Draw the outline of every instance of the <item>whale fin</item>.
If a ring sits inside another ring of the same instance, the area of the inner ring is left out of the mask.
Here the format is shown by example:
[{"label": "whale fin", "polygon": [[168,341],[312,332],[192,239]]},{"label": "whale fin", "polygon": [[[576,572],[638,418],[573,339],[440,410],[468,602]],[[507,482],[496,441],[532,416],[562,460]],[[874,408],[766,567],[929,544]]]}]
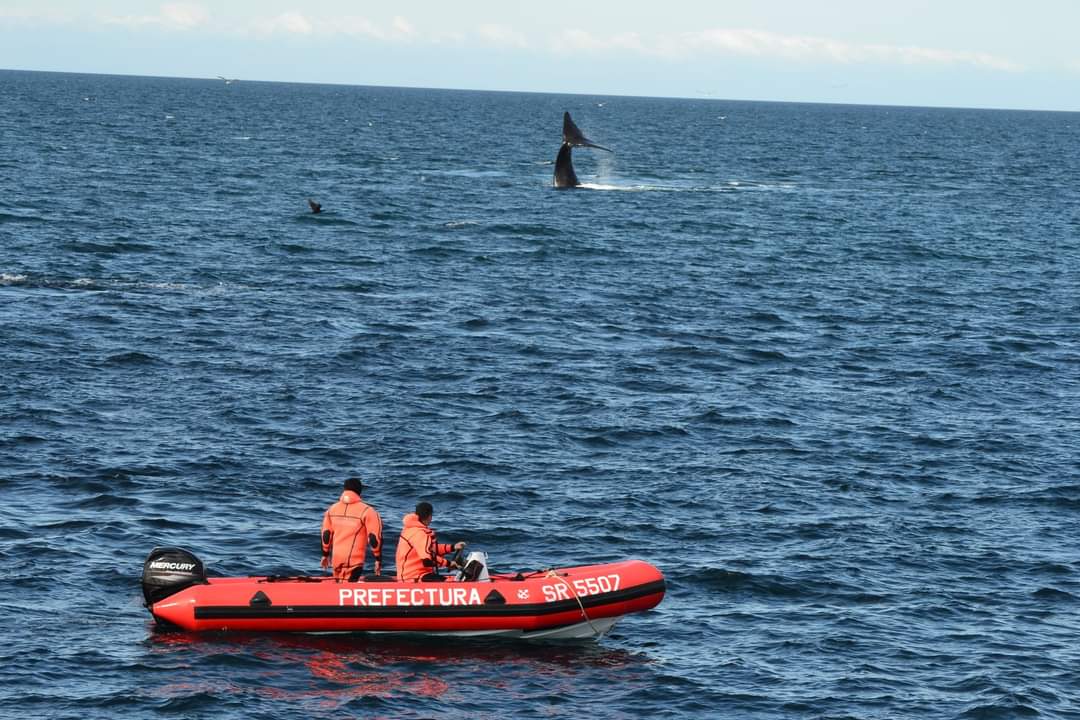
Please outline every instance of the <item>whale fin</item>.
[{"label": "whale fin", "polygon": [[563,143],[578,147],[587,147],[599,149],[609,152],[614,152],[606,147],[594,143],[585,136],[572,120],[569,112],[564,112],[563,131]]}]

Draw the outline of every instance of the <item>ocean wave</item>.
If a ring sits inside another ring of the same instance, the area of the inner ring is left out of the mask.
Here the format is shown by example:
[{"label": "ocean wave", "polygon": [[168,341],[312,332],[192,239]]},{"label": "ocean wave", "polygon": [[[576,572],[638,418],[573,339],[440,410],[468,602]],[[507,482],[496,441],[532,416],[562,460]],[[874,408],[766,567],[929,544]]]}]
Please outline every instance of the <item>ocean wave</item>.
[{"label": "ocean wave", "polygon": [[79,507],[86,509],[130,508],[139,505],[139,501],[134,498],[105,493],[88,498],[79,502]]},{"label": "ocean wave", "polygon": [[28,276],[21,274],[0,273],[0,285],[18,285],[25,284],[28,280]]},{"label": "ocean wave", "polygon": [[143,517],[139,517],[137,522],[148,529],[157,531],[174,530],[200,530],[204,526],[200,523],[192,522],[159,516],[148,515]]},{"label": "ocean wave", "polygon": [[105,358],[104,362],[106,365],[121,366],[142,366],[163,364],[167,364],[160,358],[156,356],[138,351],[131,350],[110,355]]},{"label": "ocean wave", "polygon": [[697,569],[691,572],[681,571],[672,574],[673,583],[692,591],[701,590],[763,598],[786,599],[817,602],[822,601],[859,605],[886,603],[894,600],[891,594],[877,592],[845,582],[823,578],[798,578],[774,574],[759,574],[712,567]]},{"label": "ocean wave", "polygon": [[655,428],[617,428],[582,430],[571,431],[577,436],[578,441],[588,446],[601,447],[617,447],[621,445],[629,445],[652,440],[662,440],[668,438],[686,437],[690,433],[684,428],[677,426],[664,426]]},{"label": "ocean wave", "polygon": [[468,474],[499,476],[512,475],[516,473],[515,467],[496,462],[478,459],[451,459],[449,460],[433,460],[429,461],[405,463],[402,467],[416,472],[422,472],[426,474],[440,474],[454,472]]},{"label": "ocean wave", "polygon": [[772,364],[776,363],[785,364],[795,361],[782,351],[777,350],[754,348],[750,348],[734,356],[740,361],[744,363],[755,364]]},{"label": "ocean wave", "polygon": [[725,408],[710,408],[695,415],[690,419],[694,422],[722,426],[774,428],[793,428],[798,426],[797,422],[791,418],[779,416],[762,416],[757,414],[750,408],[746,406],[736,406]]},{"label": "ocean wave", "polygon": [[440,170],[429,170],[420,171],[425,175],[484,179],[491,178],[505,177],[509,174],[503,171],[493,170],[460,169]]},{"label": "ocean wave", "polygon": [[99,292],[104,291],[136,292],[149,291],[192,291],[213,292],[232,291],[239,288],[230,288],[221,283],[205,286],[183,282],[163,280],[159,281],[118,278],[93,278],[89,277],[63,278],[41,276],[18,273],[0,273],[0,285],[20,286],[35,289],[74,290]]},{"label": "ocean wave", "polygon": [[538,237],[562,237],[562,232],[559,228],[545,224],[529,223],[494,223],[481,225],[481,232],[487,234],[529,238]]},{"label": "ocean wave", "polygon": [[32,223],[39,223],[48,222],[48,218],[40,216],[19,214],[0,212],[0,225],[5,224]]},{"label": "ocean wave", "polygon": [[958,717],[976,720],[1004,720],[1025,717],[1037,717],[1042,714],[1030,704],[1034,699],[1023,699],[1019,696],[1008,692],[1003,692],[998,699],[988,702],[981,701],[970,706],[961,713]]},{"label": "ocean wave", "polygon": [[130,253],[155,253],[160,249],[150,244],[128,241],[115,241],[110,243],[83,241],[70,241],[62,244],[62,249],[69,252],[106,255]]},{"label": "ocean wave", "polygon": [[20,447],[40,445],[50,441],[46,438],[41,436],[29,434],[21,434],[5,438],[0,438],[0,447],[9,447],[16,448]]},{"label": "ocean wave", "polygon": [[356,221],[339,215],[331,211],[324,211],[317,214],[309,212],[296,215],[293,219],[297,222],[331,226],[355,226],[361,224]]},{"label": "ocean wave", "polygon": [[66,519],[40,523],[34,526],[37,529],[51,531],[61,530],[66,531],[75,531],[96,529],[100,529],[100,524],[96,520],[80,519]]},{"label": "ocean wave", "polygon": [[0,276],[0,284],[14,286],[20,286],[32,288],[40,288],[68,290],[99,290],[103,289],[95,280],[88,278],[62,279],[37,278],[23,274],[5,274]]},{"label": "ocean wave", "polygon": [[415,256],[436,259],[454,259],[469,255],[468,251],[460,247],[441,245],[430,245],[428,246],[415,248],[409,251],[410,254]]},{"label": "ocean wave", "polygon": [[1066,591],[1055,588],[1044,587],[1037,590],[1032,593],[1032,597],[1039,600],[1043,600],[1055,602],[1076,602],[1079,598],[1075,595]]}]

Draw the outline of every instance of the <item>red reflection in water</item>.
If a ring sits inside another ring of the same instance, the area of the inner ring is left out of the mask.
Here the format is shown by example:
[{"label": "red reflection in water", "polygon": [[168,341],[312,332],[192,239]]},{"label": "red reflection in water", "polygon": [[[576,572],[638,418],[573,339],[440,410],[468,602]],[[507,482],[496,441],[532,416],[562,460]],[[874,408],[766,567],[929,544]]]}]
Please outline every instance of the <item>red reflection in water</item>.
[{"label": "red reflection in water", "polygon": [[[312,680],[333,684],[338,687],[291,689],[274,686],[280,669],[258,670],[260,688],[254,688],[228,681],[214,680],[172,683],[157,688],[154,694],[165,698],[184,697],[200,694],[220,695],[252,691],[269,699],[295,701],[315,700],[324,705],[333,706],[358,698],[374,697],[383,699],[417,697],[440,699],[448,693],[451,685],[438,677],[413,668],[408,670],[386,667],[395,663],[430,665],[447,659],[438,655],[411,652],[399,653],[381,644],[361,648],[342,642],[315,638],[284,636],[232,635],[227,638],[212,638],[194,633],[169,632],[155,634],[151,652],[193,651],[201,655],[234,655],[258,658],[279,667],[306,667]],[[293,678],[288,684],[298,684]]]},{"label": "red reflection in water", "polygon": [[438,678],[424,674],[395,670],[367,671],[354,669],[351,664],[363,665],[371,660],[370,656],[359,655],[349,656],[327,653],[323,653],[306,661],[306,665],[314,677],[343,685],[342,692],[357,696],[371,696],[388,698],[394,696],[439,698],[449,690],[449,684]]},{"label": "red reflection in water", "polygon": [[[544,685],[546,695],[573,695],[581,672],[631,669],[650,661],[643,656],[590,644],[551,645],[374,636],[332,636],[244,634],[214,635],[180,632],[159,632],[151,639],[150,653],[179,654],[185,665],[195,670],[204,660],[212,664],[214,655],[233,655],[260,659],[267,666],[243,671],[257,675],[245,685],[234,671],[230,682],[210,677],[206,682],[175,683],[159,688],[157,694],[168,698],[204,694],[254,693],[272,700],[313,703],[324,711],[358,699],[402,700],[424,698],[455,703],[474,691],[495,691],[523,701],[536,700],[537,684]],[[307,682],[295,675],[298,668],[306,668]],[[203,667],[216,675],[219,668]]]}]

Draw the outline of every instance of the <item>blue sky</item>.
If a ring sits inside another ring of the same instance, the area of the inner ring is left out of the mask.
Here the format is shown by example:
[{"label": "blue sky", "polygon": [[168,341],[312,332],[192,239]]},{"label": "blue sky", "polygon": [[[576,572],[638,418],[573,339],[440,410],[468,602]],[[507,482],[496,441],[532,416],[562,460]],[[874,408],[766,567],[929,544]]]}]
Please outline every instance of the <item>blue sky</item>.
[{"label": "blue sky", "polygon": [[538,2],[415,0],[375,3],[359,1],[221,0],[217,2],[137,2],[130,0],[0,0],[0,68],[82,72],[382,85],[791,101],[1080,110],[1080,3],[1073,0],[977,1],[971,0],[712,0]]}]

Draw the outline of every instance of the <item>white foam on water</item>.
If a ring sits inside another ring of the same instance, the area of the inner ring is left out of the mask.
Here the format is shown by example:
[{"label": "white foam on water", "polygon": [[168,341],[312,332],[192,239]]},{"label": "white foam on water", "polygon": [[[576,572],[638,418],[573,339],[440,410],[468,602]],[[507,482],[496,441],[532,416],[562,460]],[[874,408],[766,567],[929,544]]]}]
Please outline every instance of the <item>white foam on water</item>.
[{"label": "white foam on water", "polygon": [[670,190],[675,188],[665,188],[656,186],[642,185],[616,185],[597,183],[582,183],[577,186],[583,189],[606,191],[614,191],[637,192],[660,190]]},{"label": "white foam on water", "polygon": [[84,277],[71,280],[38,277],[32,280],[27,274],[0,272],[0,286],[25,285],[58,289],[102,289],[118,291],[157,291],[219,293],[245,289],[244,286],[227,284],[219,282],[213,285],[194,285],[190,283],[171,281],[153,281],[118,279],[97,279]]},{"label": "white foam on water", "polygon": [[755,191],[760,192],[791,192],[798,189],[795,183],[761,183],[732,180],[719,184],[708,185],[682,184],[661,184],[641,183],[615,184],[607,182],[582,182],[578,187],[583,189],[603,191],[641,192],[707,193],[711,192],[722,193]]}]

